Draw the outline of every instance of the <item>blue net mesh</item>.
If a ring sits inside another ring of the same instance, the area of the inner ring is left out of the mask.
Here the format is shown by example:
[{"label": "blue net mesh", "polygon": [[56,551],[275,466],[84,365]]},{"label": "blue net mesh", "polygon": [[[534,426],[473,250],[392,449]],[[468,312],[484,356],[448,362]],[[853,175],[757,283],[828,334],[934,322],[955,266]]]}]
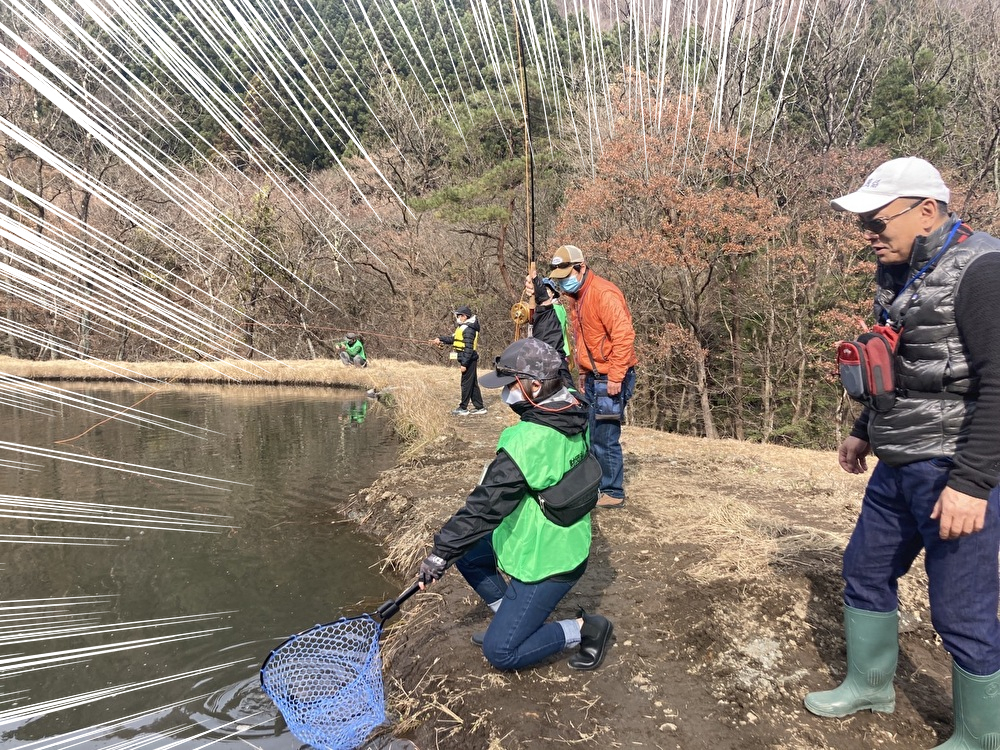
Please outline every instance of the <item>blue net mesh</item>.
[{"label": "blue net mesh", "polygon": [[273,651],[261,668],[261,683],[265,692],[277,706],[293,734],[300,740],[321,750],[353,750],[363,744],[372,731],[386,720],[379,641],[381,625],[368,615],[317,626],[291,638]]}]

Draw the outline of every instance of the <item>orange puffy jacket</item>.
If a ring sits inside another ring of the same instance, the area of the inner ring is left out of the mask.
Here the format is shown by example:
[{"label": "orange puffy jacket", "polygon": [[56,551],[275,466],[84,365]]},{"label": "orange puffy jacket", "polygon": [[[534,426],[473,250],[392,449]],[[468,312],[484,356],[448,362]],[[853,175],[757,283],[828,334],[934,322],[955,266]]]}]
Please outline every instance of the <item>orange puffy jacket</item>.
[{"label": "orange puffy jacket", "polygon": [[571,314],[574,336],[575,358],[581,373],[591,372],[596,364],[597,373],[607,375],[610,381],[622,382],[628,369],[639,363],[634,348],[635,334],[629,309],[622,292],[615,284],[599,276],[588,268],[581,288],[576,295]]}]

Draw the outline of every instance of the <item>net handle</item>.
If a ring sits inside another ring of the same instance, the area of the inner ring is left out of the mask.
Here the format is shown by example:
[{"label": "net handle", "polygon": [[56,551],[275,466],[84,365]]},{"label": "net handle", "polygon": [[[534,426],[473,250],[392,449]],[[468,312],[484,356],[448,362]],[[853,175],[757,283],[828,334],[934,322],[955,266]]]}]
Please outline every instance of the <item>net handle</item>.
[{"label": "net handle", "polygon": [[419,582],[414,582],[413,584],[394,599],[387,600],[377,609],[375,613],[380,619],[383,624],[387,620],[396,614],[399,610],[402,604],[419,590]]}]

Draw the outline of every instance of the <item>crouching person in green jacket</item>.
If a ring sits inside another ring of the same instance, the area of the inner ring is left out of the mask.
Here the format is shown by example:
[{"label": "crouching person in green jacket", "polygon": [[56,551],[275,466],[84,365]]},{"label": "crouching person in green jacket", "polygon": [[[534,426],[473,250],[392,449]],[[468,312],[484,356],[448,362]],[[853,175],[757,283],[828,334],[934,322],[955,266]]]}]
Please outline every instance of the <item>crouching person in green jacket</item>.
[{"label": "crouching person in green jacket", "polygon": [[343,341],[336,346],[340,359],[344,365],[362,367],[367,367],[367,359],[363,341],[356,333],[348,333]]},{"label": "crouching person in green jacket", "polygon": [[[591,545],[591,517],[588,509],[577,519],[550,520],[538,494],[559,483],[571,469],[584,462],[588,454],[588,408],[569,392],[559,376],[563,358],[549,345],[535,338],[524,338],[509,346],[496,361],[494,371],[480,379],[485,388],[503,388],[502,400],[521,416],[519,422],[501,432],[496,457],[464,504],[435,535],[432,553],[421,563],[419,577],[422,588],[439,579],[452,562],[495,614],[486,632],[473,634],[473,642],[481,645],[486,659],[498,669],[511,670],[528,667],[564,650],[580,646],[567,662],[572,669],[595,670],[601,663],[610,644],[613,626],[607,618],[580,611],[577,618],[549,622],[549,615],[585,572]],[[575,470],[564,485],[573,483],[580,472]],[[594,500],[600,471],[598,465],[594,483]]]}]

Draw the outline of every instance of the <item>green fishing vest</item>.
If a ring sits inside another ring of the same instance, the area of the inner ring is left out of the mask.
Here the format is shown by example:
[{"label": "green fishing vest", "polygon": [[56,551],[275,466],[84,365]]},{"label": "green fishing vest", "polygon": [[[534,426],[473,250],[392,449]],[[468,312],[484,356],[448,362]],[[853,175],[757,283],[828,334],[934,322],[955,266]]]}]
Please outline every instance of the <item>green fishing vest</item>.
[{"label": "green fishing vest", "polygon": [[[525,583],[535,583],[555,575],[572,571],[588,558],[591,541],[591,518],[589,514],[570,527],[561,527],[546,519],[533,495],[527,492],[520,504],[493,532],[492,542],[500,568],[509,575]],[[529,422],[521,422],[502,431],[496,450],[506,452],[518,467],[533,490],[542,490],[558,482],[567,471],[584,457],[588,449],[583,432],[570,438],[550,427]]]},{"label": "green fishing vest", "polygon": [[553,306],[562,331],[563,337],[562,353],[568,358],[572,352],[572,348],[569,333],[566,308],[559,304],[554,304]]}]

